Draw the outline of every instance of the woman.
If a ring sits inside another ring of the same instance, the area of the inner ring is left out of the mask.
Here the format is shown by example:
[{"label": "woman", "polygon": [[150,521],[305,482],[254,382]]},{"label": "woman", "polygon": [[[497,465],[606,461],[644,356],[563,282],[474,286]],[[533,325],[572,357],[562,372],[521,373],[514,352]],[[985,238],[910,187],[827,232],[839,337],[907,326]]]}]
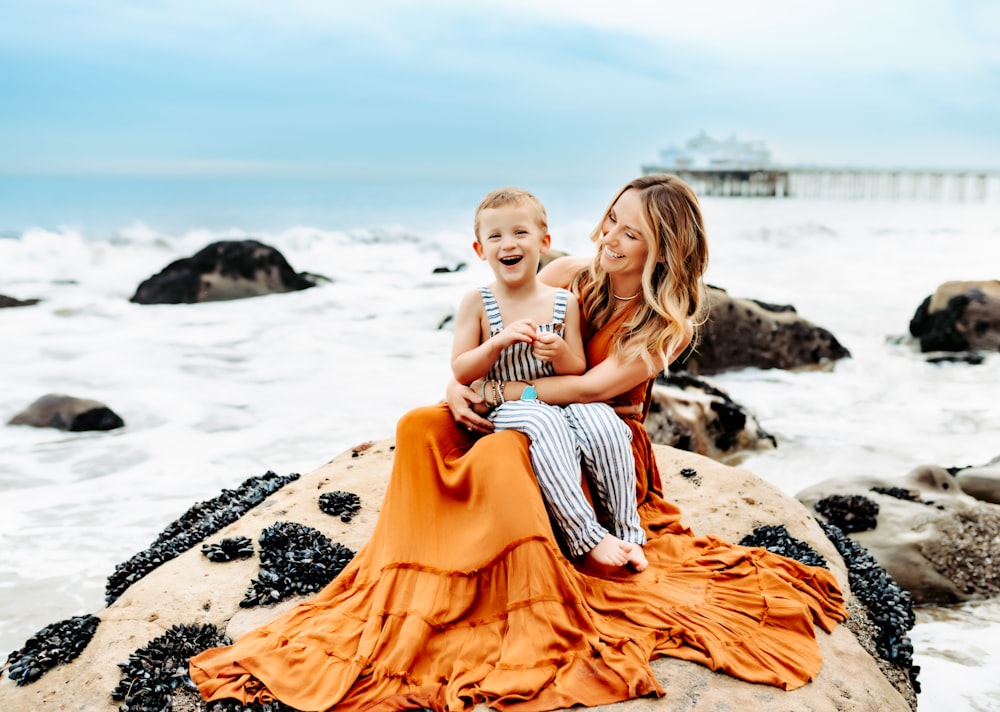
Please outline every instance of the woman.
[{"label": "woman", "polygon": [[[636,178],[617,194],[593,237],[599,249],[594,260],[561,259],[546,267],[544,279],[577,292],[590,333],[585,337],[590,371],[580,376],[554,376],[531,384],[538,398],[554,404],[608,400],[632,428],[640,518],[647,533],[646,571],[597,577],[578,569],[560,550],[530,467],[527,438],[513,430],[477,437],[470,430],[489,431],[489,422],[473,411],[483,400],[475,390],[456,384],[449,387],[450,408],[442,405],[411,410],[397,424],[396,453],[386,498],[372,538],[343,572],[314,598],[227,647],[207,651],[191,659],[191,675],[207,699],[277,699],[299,710],[401,709],[417,707],[460,709],[480,703],[529,711],[608,703],[663,692],[648,666],[652,658],[666,655],[699,662],[749,681],[795,689],[813,677],[822,665],[812,623],[828,631],[847,616],[833,575],[757,548],[736,547],[708,536],[697,537],[680,524],[680,511],[664,499],[650,441],[642,425],[654,376],[690,343],[703,302],[702,276],[708,260],[700,208],[691,189],[674,176]],[[528,384],[509,383],[506,398],[520,398]]]}]

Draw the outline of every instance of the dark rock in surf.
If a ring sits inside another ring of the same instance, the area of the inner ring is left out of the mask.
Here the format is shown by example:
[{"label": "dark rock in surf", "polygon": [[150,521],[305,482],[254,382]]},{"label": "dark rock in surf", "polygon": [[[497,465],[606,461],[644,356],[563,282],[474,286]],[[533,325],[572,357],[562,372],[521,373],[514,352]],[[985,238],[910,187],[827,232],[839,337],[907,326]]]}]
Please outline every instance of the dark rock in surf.
[{"label": "dark rock in surf", "polygon": [[5,308],[25,306],[29,306],[37,304],[40,300],[36,298],[23,300],[0,294],[0,308]]},{"label": "dark rock in surf", "polygon": [[710,312],[697,347],[682,355],[670,368],[675,371],[686,369],[694,374],[710,374],[743,368],[778,369],[790,369],[827,366],[840,359],[850,357],[849,351],[828,331],[800,317],[793,306],[769,304],[755,300],[730,297],[724,289],[709,287]]},{"label": "dark rock in surf", "polygon": [[704,380],[685,373],[659,374],[653,388],[650,408],[645,421],[645,426],[652,441],[703,455],[719,460],[741,451],[771,449],[776,446],[776,439],[761,428],[752,414],[733,400],[723,391]]},{"label": "dark rock in surf", "polygon": [[123,419],[102,402],[59,394],[46,394],[9,420],[8,425],[27,425],[35,427],[47,427],[71,431],[104,431],[124,427]]},{"label": "dark rock in surf", "polygon": [[927,297],[919,306],[909,324],[910,334],[919,340],[921,352],[1000,351],[1000,280],[979,281],[952,281],[941,284],[933,295]]},{"label": "dark rock in surf", "polygon": [[194,303],[228,300],[308,289],[326,278],[317,275],[295,272],[281,253],[276,249],[255,240],[214,242],[192,256],[176,260],[159,272],[141,283],[130,301],[141,304]]}]

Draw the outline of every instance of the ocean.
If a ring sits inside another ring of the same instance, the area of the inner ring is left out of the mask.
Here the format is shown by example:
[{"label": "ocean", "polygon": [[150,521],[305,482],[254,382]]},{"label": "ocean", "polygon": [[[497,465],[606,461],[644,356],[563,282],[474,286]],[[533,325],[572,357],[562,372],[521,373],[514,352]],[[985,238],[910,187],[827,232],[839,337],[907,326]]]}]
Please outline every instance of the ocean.
[{"label": "ocean", "polygon": [[[192,505],[265,471],[307,473],[357,443],[392,436],[397,417],[412,407],[440,401],[448,374],[451,332],[441,327],[465,291],[492,278],[471,250],[473,210],[491,184],[208,179],[0,178],[0,295],[42,299],[36,306],[0,310],[0,419],[3,423],[46,392],[102,400],[127,422],[119,431],[78,433],[0,424],[0,660],[48,623],[101,609],[107,576]],[[739,464],[791,494],[824,479],[863,475],[902,476],[918,465],[980,466],[1000,454],[1000,354],[988,354],[982,364],[926,363],[907,331],[916,307],[944,281],[1000,278],[1000,202],[707,198],[702,199],[712,255],[707,281],[737,296],[795,306],[801,316],[831,331],[853,354],[830,370],[799,372],[747,370],[711,377],[778,439],[776,449],[748,454]],[[912,638],[921,675],[920,709],[1000,710],[1000,684],[989,670],[1000,668],[1000,601],[918,609]],[[278,248],[296,270],[326,275],[331,282],[302,292],[199,305],[135,305],[128,301],[141,280],[216,240],[250,237]],[[613,193],[630,175],[602,182],[523,184],[547,204],[555,249],[589,255],[589,233]]]}]

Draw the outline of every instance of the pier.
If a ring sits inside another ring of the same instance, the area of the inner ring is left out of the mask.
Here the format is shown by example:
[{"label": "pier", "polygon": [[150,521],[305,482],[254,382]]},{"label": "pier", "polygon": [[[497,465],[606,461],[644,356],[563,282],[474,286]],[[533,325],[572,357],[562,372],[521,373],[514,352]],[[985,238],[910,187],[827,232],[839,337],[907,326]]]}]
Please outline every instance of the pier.
[{"label": "pier", "polygon": [[643,174],[665,172],[677,175],[690,184],[699,195],[737,197],[788,197],[915,200],[985,202],[1000,201],[1000,171],[940,169],[822,167],[788,167],[770,166],[755,168],[699,168],[676,166],[647,165],[642,167]]},{"label": "pier", "polygon": [[642,166],[643,174],[668,173],[677,175],[690,184],[699,195],[710,196],[927,200],[936,201],[1000,202],[1000,170],[837,167],[823,167],[808,165],[784,166],[772,162],[770,151],[764,141],[739,141],[735,135],[723,140],[714,139],[702,131],[699,135],[686,141],[683,147],[672,147],[661,151],[659,163]]}]

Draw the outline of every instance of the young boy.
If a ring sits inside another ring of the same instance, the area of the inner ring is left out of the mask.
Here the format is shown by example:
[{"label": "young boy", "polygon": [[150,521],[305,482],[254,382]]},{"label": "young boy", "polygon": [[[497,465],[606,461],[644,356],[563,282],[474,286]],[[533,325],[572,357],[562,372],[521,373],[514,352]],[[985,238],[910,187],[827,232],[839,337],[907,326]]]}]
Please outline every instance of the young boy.
[{"label": "young boy", "polygon": [[[578,303],[570,292],[545,285],[536,279],[540,258],[551,247],[545,208],[533,194],[518,188],[500,188],[486,195],[476,210],[474,251],[492,268],[497,281],[467,294],[461,301],[456,319],[451,367],[457,380],[466,384],[485,377],[482,396],[495,409],[488,415],[497,430],[517,430],[531,438],[530,455],[542,494],[572,556],[583,557],[604,566],[631,566],[640,572],[648,563],[642,549],[645,539],[636,508],[634,460],[630,445],[631,433],[611,407],[604,403],[574,404],[582,416],[573,420],[581,425],[572,426],[560,407],[539,402],[529,387],[520,400],[504,401],[504,382],[527,381],[552,374],[580,374],[586,370]],[[596,498],[611,517],[614,534],[604,529],[582,491],[579,434],[573,427],[600,428],[617,434],[618,450],[588,463]]]}]

